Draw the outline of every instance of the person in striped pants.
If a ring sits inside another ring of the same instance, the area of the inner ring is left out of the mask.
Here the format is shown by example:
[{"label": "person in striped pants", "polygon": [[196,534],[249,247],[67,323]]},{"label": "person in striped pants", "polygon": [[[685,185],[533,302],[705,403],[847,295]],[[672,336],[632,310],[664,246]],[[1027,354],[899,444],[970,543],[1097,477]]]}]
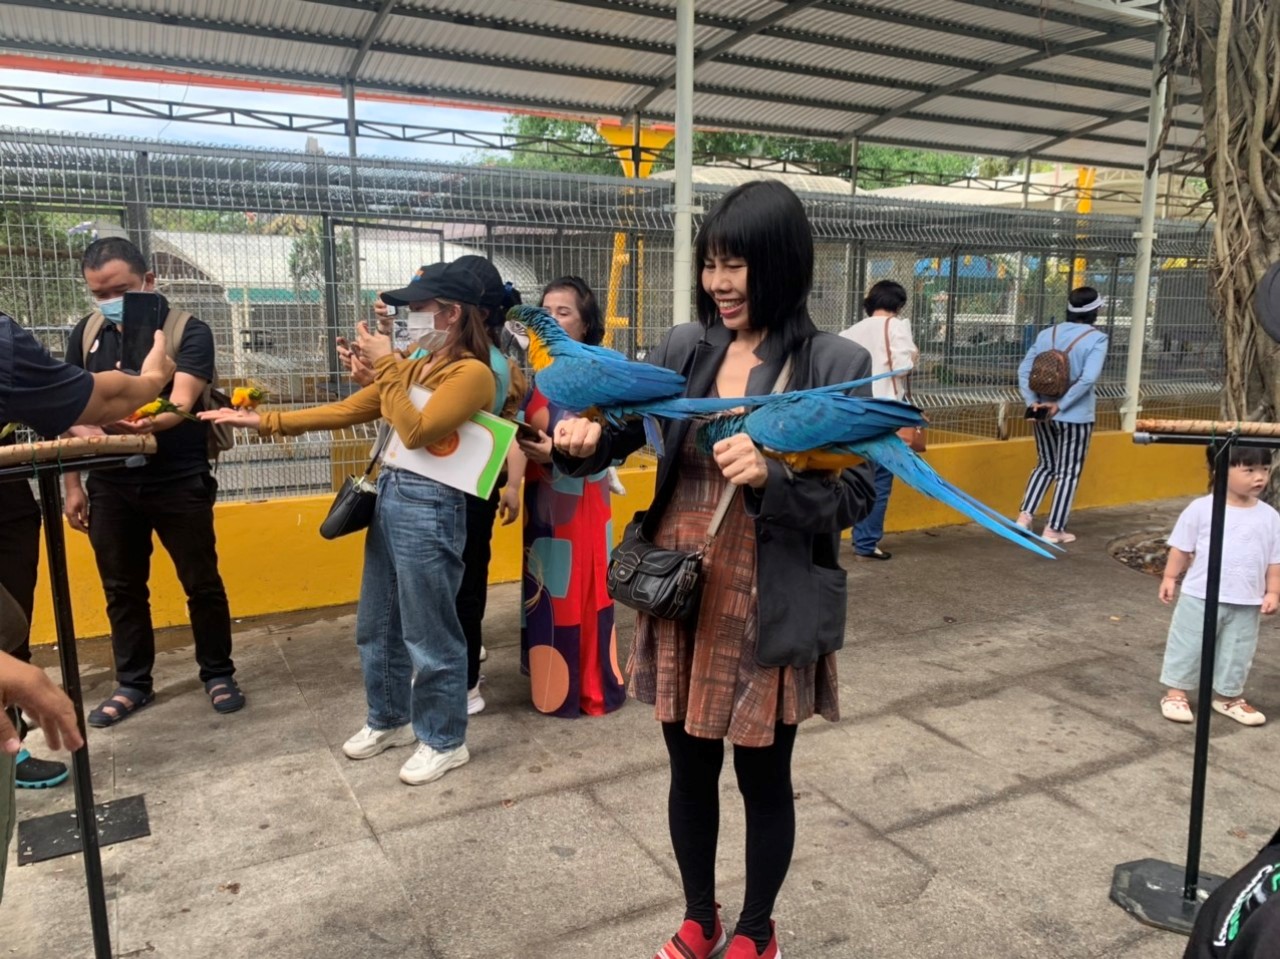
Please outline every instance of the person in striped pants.
[{"label": "person in striped pants", "polygon": [[[1065,544],[1076,540],[1066,527],[1090,443],[1096,417],[1095,385],[1105,364],[1109,338],[1094,327],[1105,301],[1094,288],[1078,287],[1068,295],[1067,321],[1042,330],[1019,366],[1019,386],[1028,408],[1028,417],[1033,419],[1038,462],[1029,476],[1017,523],[1031,529],[1034,516],[1050,486],[1056,483],[1049,516],[1042,535],[1051,542]],[[1049,350],[1065,351],[1070,368],[1069,385],[1060,397],[1043,396],[1030,390],[1029,379],[1036,357]]]}]

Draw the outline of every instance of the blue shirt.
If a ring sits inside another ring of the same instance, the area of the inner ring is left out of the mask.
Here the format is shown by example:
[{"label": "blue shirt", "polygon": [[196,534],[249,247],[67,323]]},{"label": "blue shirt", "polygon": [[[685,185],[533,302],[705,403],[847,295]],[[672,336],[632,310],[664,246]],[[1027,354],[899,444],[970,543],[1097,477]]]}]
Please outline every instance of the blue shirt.
[{"label": "blue shirt", "polygon": [[[1057,403],[1058,412],[1053,419],[1060,422],[1085,424],[1096,422],[1095,384],[1101,374],[1107,355],[1108,337],[1090,324],[1065,322],[1047,328],[1040,333],[1019,366],[1018,375],[1020,391],[1028,406],[1038,403]],[[1054,349],[1065,351],[1074,343],[1068,354],[1071,385],[1063,396],[1057,399],[1036,395],[1029,389],[1029,377],[1034,360],[1039,354]]]},{"label": "blue shirt", "polygon": [[93,391],[93,376],[86,371],[54,359],[28,331],[4,314],[0,314],[0,427],[11,421],[26,425],[42,436],[56,437],[74,425],[88,404]]}]

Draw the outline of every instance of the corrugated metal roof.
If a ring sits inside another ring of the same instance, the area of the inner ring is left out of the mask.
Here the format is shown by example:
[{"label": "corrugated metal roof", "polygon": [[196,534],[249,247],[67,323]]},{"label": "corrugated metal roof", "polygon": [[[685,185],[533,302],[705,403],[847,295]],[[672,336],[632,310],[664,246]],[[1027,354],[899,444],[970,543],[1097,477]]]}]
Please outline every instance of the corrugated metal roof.
[{"label": "corrugated metal roof", "polygon": [[[700,61],[695,78],[695,111],[699,125],[982,152],[1039,152],[1065,159],[1105,153],[1114,166],[1142,166],[1155,23],[1082,0],[826,0],[788,4],[778,0],[697,0],[695,33]],[[318,85],[340,84],[357,63],[360,87],[494,105],[628,120],[638,107],[644,119],[670,122],[674,108],[675,0],[395,0],[372,37],[382,0],[0,0],[0,49],[80,60],[104,61],[221,75],[255,76]],[[1200,111],[1192,104],[1179,110],[1172,143],[1192,142]],[[1178,91],[1194,95],[1194,79],[1178,78]]]}]

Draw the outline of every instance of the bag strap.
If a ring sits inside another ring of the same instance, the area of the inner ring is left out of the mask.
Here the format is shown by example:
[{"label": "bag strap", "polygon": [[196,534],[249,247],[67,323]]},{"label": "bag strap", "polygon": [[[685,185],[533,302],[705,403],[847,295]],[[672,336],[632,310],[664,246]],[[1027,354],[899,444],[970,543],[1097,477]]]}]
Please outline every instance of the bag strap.
[{"label": "bag strap", "polygon": [[[886,353],[886,364],[889,371],[893,370],[892,353],[890,342],[890,325],[892,320],[896,318],[896,315],[892,315],[885,318],[884,334]],[[909,402],[911,398],[911,374],[909,373],[904,378],[905,378],[903,399]],[[896,396],[897,389],[895,382],[894,391]],[[891,380],[896,380],[896,377],[892,377]]]},{"label": "bag strap", "polygon": [[104,315],[96,308],[86,319],[81,338],[81,354],[82,366],[87,369],[88,358],[93,345],[100,335],[106,321]]},{"label": "bag strap", "polygon": [[1077,344],[1086,337],[1093,333],[1099,332],[1095,329],[1088,329],[1073,340],[1072,340],[1064,352],[1068,355],[1076,344]]},{"label": "bag strap", "polygon": [[379,423],[379,430],[370,454],[371,458],[366,468],[362,474],[364,478],[368,478],[375,468],[381,457],[390,438],[392,427],[388,421],[384,420]]},{"label": "bag strap", "polygon": [[[731,483],[726,482],[724,490],[710,522],[704,543],[700,552],[705,552],[711,546],[721,527],[735,495],[738,491],[739,487]],[[779,394],[786,390],[790,378],[792,363],[792,359],[789,355],[785,361],[770,393]]]}]

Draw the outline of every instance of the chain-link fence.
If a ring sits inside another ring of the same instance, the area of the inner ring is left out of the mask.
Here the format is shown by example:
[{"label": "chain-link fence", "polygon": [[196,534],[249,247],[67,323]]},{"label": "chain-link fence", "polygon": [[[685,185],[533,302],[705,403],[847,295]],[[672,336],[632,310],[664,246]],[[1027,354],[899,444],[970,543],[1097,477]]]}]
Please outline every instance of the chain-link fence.
[{"label": "chain-link fence", "polygon": [[[351,160],[326,155],[149,143],[9,130],[0,145],[0,307],[37,331],[54,352],[63,351],[71,325],[91,307],[78,270],[78,251],[94,236],[129,235],[152,260],[161,292],[212,325],[223,384],[255,383],[280,407],[308,405],[340,398],[352,389],[338,369],[334,338],[369,316],[376,291],[403,286],[422,264],[480,252],[531,300],[549,280],[565,274],[582,275],[595,289],[606,316],[609,346],[640,356],[672,323],[672,183],[388,160]],[[862,292],[877,279],[896,278],[912,296],[907,310],[922,357],[913,384],[917,402],[931,410],[937,441],[1015,435],[1025,430],[1015,384],[1017,365],[1036,330],[1063,316],[1068,289],[1087,282],[1109,297],[1104,325],[1112,342],[1101,391],[1100,427],[1115,428],[1127,361],[1136,220],[980,206],[967,207],[805,193],[819,252],[811,308],[821,328],[840,331],[860,317]],[[1191,411],[1214,406],[1221,364],[1217,334],[1209,312],[1204,264],[1210,238],[1202,224],[1174,221],[1159,224],[1143,374],[1144,404],[1150,409]],[[364,456],[368,430],[266,443],[246,438],[219,465],[219,481],[230,499],[326,492]],[[697,203],[709,209],[719,192],[699,186]]]}]

